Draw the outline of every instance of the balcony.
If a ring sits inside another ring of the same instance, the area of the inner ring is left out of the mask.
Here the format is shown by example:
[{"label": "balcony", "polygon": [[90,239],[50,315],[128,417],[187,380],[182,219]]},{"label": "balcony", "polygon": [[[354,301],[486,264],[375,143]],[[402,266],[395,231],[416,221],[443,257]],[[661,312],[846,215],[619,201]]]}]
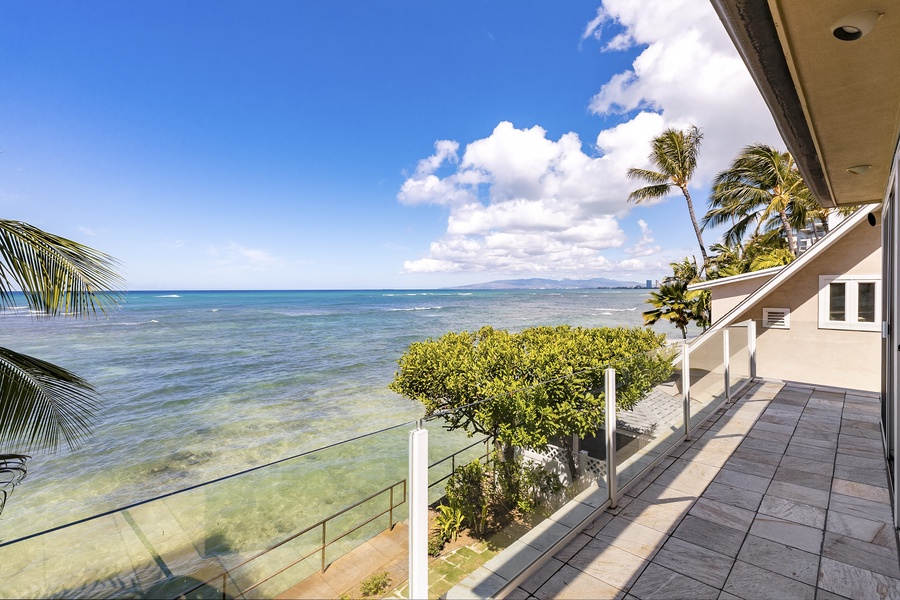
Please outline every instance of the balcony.
[{"label": "balcony", "polygon": [[[431,579],[431,597],[590,598],[900,598],[900,571],[881,436],[879,398],[874,393],[755,379],[758,322],[748,321],[710,334],[703,343],[685,347],[673,363],[672,378],[656,386],[626,410],[616,410],[617,380],[641,379],[644,362],[635,356],[608,366],[604,383],[608,413],[593,445],[584,439],[577,465],[591,485],[548,518],[501,532],[504,538],[449,584],[435,567],[417,581]],[[0,597],[200,597],[237,598],[338,596],[358,589],[358,582],[382,570],[391,571],[391,597],[408,596],[407,516],[442,497],[444,480],[459,466],[483,455],[484,445],[431,424],[425,472],[418,478],[421,494],[406,492],[413,423],[402,424],[17,540],[0,543],[0,561],[4,566]],[[366,569],[356,553],[368,550],[379,562]],[[358,467],[373,456],[378,469]],[[315,500],[333,498],[331,508]]]},{"label": "balcony", "polygon": [[[689,441],[682,442],[621,497],[616,508],[601,513],[562,548],[522,568],[517,576],[510,576],[516,557],[501,554],[451,592],[448,597],[567,598],[743,598],[900,598],[900,567],[880,427],[879,397],[859,392],[761,380],[713,413]],[[500,564],[509,578],[502,585],[495,570]]]}]

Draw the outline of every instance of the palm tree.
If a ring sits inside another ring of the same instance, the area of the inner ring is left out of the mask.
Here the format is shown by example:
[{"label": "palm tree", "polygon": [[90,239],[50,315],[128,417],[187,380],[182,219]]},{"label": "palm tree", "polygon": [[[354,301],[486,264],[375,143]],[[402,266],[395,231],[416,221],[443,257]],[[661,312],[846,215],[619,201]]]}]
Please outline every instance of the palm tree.
[{"label": "palm tree", "polygon": [[[0,308],[14,307],[16,291],[22,293],[29,308],[42,318],[61,315],[94,316],[116,306],[124,282],[116,270],[117,262],[109,256],[81,244],[49,233],[25,223],[0,219]],[[42,360],[0,347],[0,450],[7,448],[29,453],[34,450],[53,452],[64,442],[72,449],[90,432],[98,406],[97,394],[90,384],[70,371]]]},{"label": "palm tree", "polygon": [[778,230],[765,233],[753,235],[742,244],[713,244],[710,249],[713,253],[707,273],[707,279],[716,279],[789,264],[796,258],[793,252],[788,248],[786,240],[782,236]]},{"label": "palm tree", "polygon": [[687,338],[686,329],[691,320],[696,319],[702,311],[701,291],[688,291],[686,281],[674,280],[667,283],[662,283],[657,292],[652,292],[646,302],[650,304],[655,308],[642,313],[645,325],[652,325],[661,319],[668,320],[681,330],[683,339]]},{"label": "palm tree", "polygon": [[759,235],[761,231],[777,231],[787,240],[788,248],[796,257],[800,254],[794,230],[802,228],[812,219],[819,218],[819,207],[802,178],[790,154],[766,145],[757,143],[744,148],[733,162],[730,168],[718,174],[714,180],[709,210],[703,219],[703,227],[721,225],[731,221],[732,225],[725,233],[725,242],[730,245],[740,244],[752,226],[752,235]]},{"label": "palm tree", "polygon": [[652,150],[648,159],[659,171],[634,168],[628,169],[627,178],[640,180],[651,184],[633,191],[628,197],[628,201],[638,204],[666,196],[672,187],[680,188],[684,196],[700,249],[704,269],[708,259],[707,252],[702,239],[701,230],[694,211],[692,199],[688,189],[689,184],[696,168],[700,144],[703,136],[696,126],[691,125],[687,130],[668,129],[652,141]]}]

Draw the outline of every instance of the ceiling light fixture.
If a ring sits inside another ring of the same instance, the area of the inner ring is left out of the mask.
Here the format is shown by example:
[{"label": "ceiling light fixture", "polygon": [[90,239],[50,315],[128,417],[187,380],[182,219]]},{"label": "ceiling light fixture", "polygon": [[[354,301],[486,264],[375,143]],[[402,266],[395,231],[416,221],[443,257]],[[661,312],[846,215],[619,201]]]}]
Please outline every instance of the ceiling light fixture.
[{"label": "ceiling light fixture", "polygon": [[848,16],[842,19],[832,27],[832,32],[834,37],[842,41],[854,41],[860,39],[871,31],[877,22],[884,14],[875,10],[869,10],[856,13]]},{"label": "ceiling light fixture", "polygon": [[862,175],[866,173],[871,167],[871,165],[855,165],[857,166],[852,166],[847,169],[847,171],[853,174],[858,175]]}]

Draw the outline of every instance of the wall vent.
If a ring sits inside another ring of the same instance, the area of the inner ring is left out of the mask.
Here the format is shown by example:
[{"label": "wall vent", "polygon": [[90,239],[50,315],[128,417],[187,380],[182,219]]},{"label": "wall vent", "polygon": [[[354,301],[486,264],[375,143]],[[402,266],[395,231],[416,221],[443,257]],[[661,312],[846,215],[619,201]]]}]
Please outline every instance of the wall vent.
[{"label": "wall vent", "polygon": [[762,324],[764,328],[790,329],[790,308],[763,308],[763,320]]}]

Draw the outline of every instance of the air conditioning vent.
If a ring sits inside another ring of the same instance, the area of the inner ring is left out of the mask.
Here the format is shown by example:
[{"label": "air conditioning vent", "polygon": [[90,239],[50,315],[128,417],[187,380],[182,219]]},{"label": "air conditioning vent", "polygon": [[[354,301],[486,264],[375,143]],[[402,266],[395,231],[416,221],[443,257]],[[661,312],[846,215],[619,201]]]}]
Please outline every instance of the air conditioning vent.
[{"label": "air conditioning vent", "polygon": [[790,308],[763,308],[763,327],[765,328],[790,329]]}]

